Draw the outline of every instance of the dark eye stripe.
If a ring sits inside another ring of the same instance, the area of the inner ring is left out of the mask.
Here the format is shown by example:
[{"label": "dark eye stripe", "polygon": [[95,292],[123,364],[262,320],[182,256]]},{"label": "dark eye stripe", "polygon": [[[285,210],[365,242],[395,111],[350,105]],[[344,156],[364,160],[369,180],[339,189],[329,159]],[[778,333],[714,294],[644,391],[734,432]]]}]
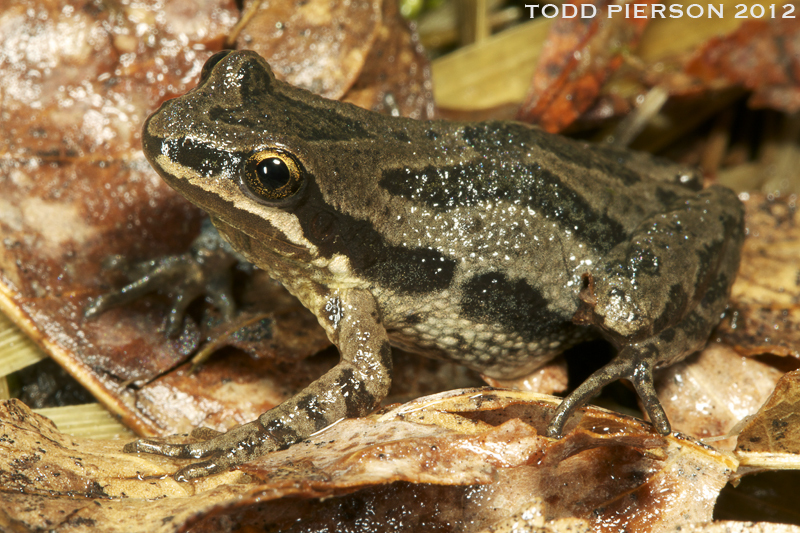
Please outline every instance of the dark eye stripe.
[{"label": "dark eye stripe", "polygon": [[[202,143],[199,143],[190,138],[183,138],[163,141],[163,145],[161,153],[164,153],[164,146],[166,149],[169,157],[181,165],[191,169],[203,176],[207,177],[219,175],[225,163],[230,161],[232,156],[231,152],[223,150],[219,150]],[[154,141],[162,142],[155,138]]]}]

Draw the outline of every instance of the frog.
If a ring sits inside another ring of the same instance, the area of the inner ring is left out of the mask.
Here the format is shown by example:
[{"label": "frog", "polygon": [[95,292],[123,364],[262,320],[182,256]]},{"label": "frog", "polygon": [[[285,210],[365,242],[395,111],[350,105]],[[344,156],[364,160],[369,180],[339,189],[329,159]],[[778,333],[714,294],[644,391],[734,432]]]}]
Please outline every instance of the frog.
[{"label": "frog", "polygon": [[200,428],[195,442],[177,445],[144,438],[125,445],[125,450],[194,460],[174,475],[180,482],[224,471],[299,442],[347,418],[366,416],[380,406],[392,383],[392,347],[461,363],[493,379],[510,379],[530,374],[570,347],[593,338],[606,339],[618,353],[562,400],[549,421],[547,437],[560,438],[570,417],[606,385],[622,378],[631,382],[657,432],[667,436],[672,429],[653,385],[654,370],[674,363],[703,348],[725,312],[744,237],[742,205],[734,191],[718,185],[703,187],[701,176],[691,168],[644,153],[571,139],[515,121],[465,122],[394,117],[323,98],[277,79],[266,61],[254,51],[227,51],[212,55],[203,68],[198,85],[184,95],[166,101],[145,121],[142,133],[143,152],[152,166],[171,187],[207,212],[218,232],[236,252],[283,284],[314,315],[340,353],[340,362],[310,385],[255,420],[222,433]]}]

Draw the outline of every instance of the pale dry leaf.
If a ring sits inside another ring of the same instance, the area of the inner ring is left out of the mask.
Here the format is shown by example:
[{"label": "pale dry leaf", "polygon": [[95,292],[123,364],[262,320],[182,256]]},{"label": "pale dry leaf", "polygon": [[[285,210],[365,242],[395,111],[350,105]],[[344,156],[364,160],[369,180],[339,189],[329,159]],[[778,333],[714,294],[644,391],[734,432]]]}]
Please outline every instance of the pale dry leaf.
[{"label": "pale dry leaf", "polygon": [[794,371],[786,374],[781,378],[772,394],[760,410],[741,431],[738,439],[737,452],[793,454],[800,458],[800,371]]},{"label": "pale dry leaf", "polygon": [[751,192],[745,200],[747,237],[743,246],[740,270],[732,287],[730,308],[725,318],[716,331],[717,337],[744,355],[768,354],[800,356],[800,307],[797,303],[800,299],[800,286],[797,282],[800,277],[800,226],[798,222],[799,214],[791,197],[774,198]]},{"label": "pale dry leaf", "polygon": [[[691,435],[700,439],[726,435],[741,420],[757,411],[768,397],[784,373],[760,361],[740,355],[729,346],[713,342],[703,351],[658,373],[656,381],[657,392],[674,430]],[[731,438],[723,441],[714,441],[713,445],[720,449],[733,450],[737,439]]]}]

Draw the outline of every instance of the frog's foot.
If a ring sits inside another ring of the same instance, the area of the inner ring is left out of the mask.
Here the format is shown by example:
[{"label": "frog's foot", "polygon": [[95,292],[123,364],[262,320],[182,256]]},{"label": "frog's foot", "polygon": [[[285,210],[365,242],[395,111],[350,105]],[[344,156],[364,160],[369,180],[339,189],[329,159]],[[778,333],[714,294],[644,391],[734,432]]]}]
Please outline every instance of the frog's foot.
[{"label": "frog's foot", "polygon": [[123,270],[132,281],[120,289],[98,296],[84,310],[85,318],[93,318],[113,307],[132,302],[151,292],[164,291],[172,295],[172,304],[167,315],[166,334],[172,338],[180,333],[187,308],[198,296],[205,293],[213,305],[218,308],[226,320],[232,318],[235,308],[232,292],[230,267],[238,260],[210,223],[205,225],[200,235],[192,244],[190,251],[128,266],[118,255],[106,262],[107,267]]},{"label": "frog's foot", "polygon": [[174,478],[178,481],[184,481],[221,472],[238,465],[252,460],[266,453],[277,450],[281,447],[278,442],[264,427],[258,420],[235,428],[223,434],[206,428],[198,428],[192,432],[192,436],[209,439],[200,442],[187,444],[171,444],[142,439],[126,444],[122,450],[126,453],[147,453],[176,458],[207,459],[187,466],[175,473]]},{"label": "frog's foot", "polygon": [[637,358],[633,350],[623,349],[610,363],[601,368],[593,374],[561,402],[547,429],[547,435],[552,438],[559,438],[562,434],[564,425],[574,411],[599,392],[604,386],[622,378],[626,378],[630,380],[641,400],[646,412],[660,434],[665,435],[671,433],[671,427],[665,412],[658,399],[653,382],[653,366],[650,361]]}]

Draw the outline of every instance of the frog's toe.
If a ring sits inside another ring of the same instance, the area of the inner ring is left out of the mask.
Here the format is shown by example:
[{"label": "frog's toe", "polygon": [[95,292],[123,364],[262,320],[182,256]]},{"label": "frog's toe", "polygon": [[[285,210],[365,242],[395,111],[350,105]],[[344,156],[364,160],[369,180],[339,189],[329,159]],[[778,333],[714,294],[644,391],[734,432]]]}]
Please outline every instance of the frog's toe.
[{"label": "frog's toe", "polygon": [[130,303],[152,292],[161,291],[170,295],[171,305],[166,317],[164,330],[168,337],[176,337],[182,332],[185,315],[190,304],[204,293],[208,296],[208,300],[219,310],[226,321],[232,319],[235,313],[230,267],[239,260],[211,225],[207,224],[194,242],[189,252],[161,257],[157,259],[130,264],[121,257],[116,255],[104,262],[104,268],[120,270],[132,281],[125,287],[100,295],[87,305],[84,311],[85,318],[93,318],[114,307]]},{"label": "frog's toe", "polygon": [[227,469],[227,466],[221,465],[213,460],[190,464],[189,465],[177,471],[173,476],[176,481],[181,482],[185,482],[189,480],[202,477],[221,472]]},{"label": "frog's toe", "polygon": [[181,284],[172,300],[172,304],[166,316],[165,331],[166,336],[172,338],[177,337],[183,329],[183,324],[187,311],[188,307],[202,292],[202,288],[194,284]]},{"label": "frog's toe", "polygon": [[197,458],[198,456],[192,453],[191,445],[162,443],[144,439],[140,439],[126,444],[123,448],[123,453],[145,453],[159,455],[176,458]]},{"label": "frog's toe", "polygon": [[101,295],[91,300],[84,309],[83,315],[87,319],[92,319],[98,316],[114,305],[110,300],[114,293],[103,295]]},{"label": "frog's toe", "polygon": [[557,409],[547,429],[547,435],[552,438],[560,438],[565,424],[574,411],[599,392],[606,385],[629,374],[629,365],[618,357],[598,370],[588,378],[563,400]]},{"label": "frog's toe", "polygon": [[207,298],[215,308],[219,310],[225,320],[228,321],[232,320],[235,314],[236,306],[233,294],[233,279],[228,270],[225,270],[222,274],[214,277],[206,286],[206,292]]},{"label": "frog's toe", "polygon": [[590,399],[601,391],[603,387],[621,378],[625,378],[630,380],[643,403],[645,410],[659,433],[665,435],[671,432],[670,423],[658,399],[653,382],[653,366],[649,360],[637,357],[628,349],[622,349],[615,359],[595,372],[561,402],[547,429],[547,435],[552,438],[558,438],[562,435],[565,424],[574,411],[583,405]]},{"label": "frog's toe", "polygon": [[636,364],[633,370],[633,373],[626,376],[632,383],[652,424],[661,435],[667,435],[671,433],[671,426],[667,416],[657,396],[653,379],[653,367],[648,361],[643,361]]},{"label": "frog's toe", "polygon": [[146,453],[175,458],[192,458],[196,459],[212,456],[209,460],[191,464],[177,471],[173,476],[176,481],[183,482],[223,471],[230,466],[230,461],[218,461],[219,457],[224,454],[213,446],[209,446],[209,441],[190,444],[176,444],[160,443],[144,439],[140,439],[125,445],[123,449],[124,453]]},{"label": "frog's toe", "polygon": [[126,444],[122,450],[127,453],[146,453],[175,458],[208,459],[206,461],[192,464],[180,470],[175,476],[175,480],[182,481],[223,471],[249,461],[278,448],[276,440],[256,421],[232,429],[225,434],[206,428],[200,428],[192,432],[193,437],[210,438],[198,442],[186,444],[171,444],[142,439]]}]

